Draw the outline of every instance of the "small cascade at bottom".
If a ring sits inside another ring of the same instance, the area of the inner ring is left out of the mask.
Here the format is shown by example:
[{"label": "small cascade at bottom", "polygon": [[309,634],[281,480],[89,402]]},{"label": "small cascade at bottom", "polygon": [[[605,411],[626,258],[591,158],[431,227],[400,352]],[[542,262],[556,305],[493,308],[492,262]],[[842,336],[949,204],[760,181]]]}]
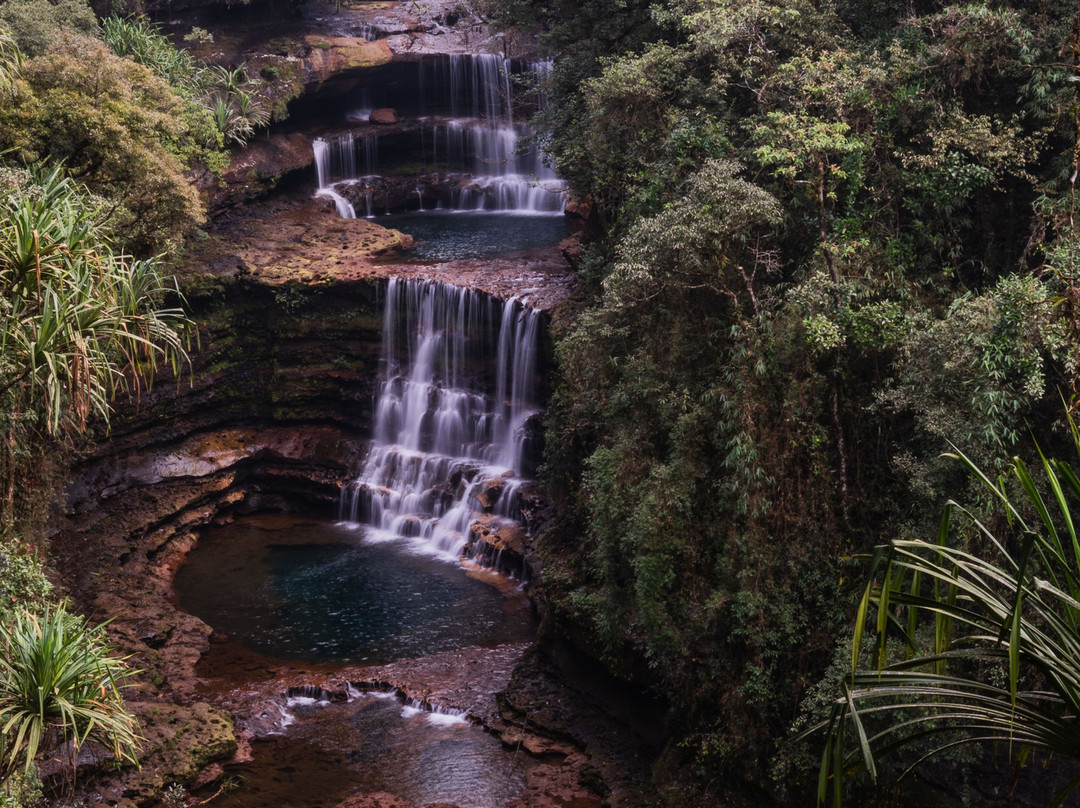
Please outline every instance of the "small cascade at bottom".
[{"label": "small cascade at bottom", "polygon": [[481,517],[489,531],[520,520],[521,487],[538,451],[529,422],[540,412],[536,379],[540,316],[513,297],[504,303],[480,292],[439,282],[391,278],[389,282],[383,324],[382,379],[376,404],[374,440],[359,478],[342,495],[342,520],[367,526],[369,538],[376,540],[406,539],[421,551],[457,560],[469,548],[471,526]]}]

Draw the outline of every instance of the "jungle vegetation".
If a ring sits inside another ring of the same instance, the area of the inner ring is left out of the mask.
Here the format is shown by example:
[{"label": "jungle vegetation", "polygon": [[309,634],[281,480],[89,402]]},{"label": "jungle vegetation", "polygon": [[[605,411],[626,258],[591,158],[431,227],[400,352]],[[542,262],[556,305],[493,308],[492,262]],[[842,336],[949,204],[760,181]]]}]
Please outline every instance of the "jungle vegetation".
[{"label": "jungle vegetation", "polygon": [[88,741],[111,751],[117,763],[136,760],[137,729],[119,694],[130,671],[113,655],[101,628],[92,629],[57,600],[42,570],[47,557],[43,528],[64,461],[90,433],[106,431],[114,397],[144,390],[163,363],[176,373],[185,361],[190,328],[178,290],[168,271],[168,258],[204,220],[204,207],[195,183],[225,168],[228,144],[240,144],[268,120],[243,69],[229,70],[198,64],[143,20],[107,18],[102,24],[81,0],[4,0],[0,10],[0,805],[32,805],[40,798],[35,762],[38,753],[77,750]]},{"label": "jungle vegetation", "polygon": [[[671,703],[671,742],[653,772],[672,805],[713,804],[719,796],[802,804],[815,792],[822,747],[779,742],[827,715],[851,662],[851,627],[861,595],[890,592],[898,561],[867,590],[867,569],[855,557],[888,542],[895,554],[940,536],[939,515],[950,498],[985,517],[947,534],[947,551],[958,565],[1023,559],[1026,543],[1009,523],[1040,524],[1017,469],[1042,465],[1028,431],[1037,431],[1050,458],[1071,442],[1061,407],[1073,407],[1078,390],[1076,182],[1080,165],[1080,16],[1067,0],[948,3],[929,0],[489,0],[483,6],[507,27],[539,26],[559,58],[542,123],[554,162],[588,212],[589,234],[579,270],[590,296],[573,327],[558,335],[556,392],[547,420],[545,481],[561,505],[562,519],[540,540],[554,625],[569,626],[614,671],[653,688]],[[51,595],[34,559],[54,471],[94,415],[105,418],[113,391],[183,354],[183,323],[160,258],[197,229],[205,213],[194,183],[222,169],[226,150],[266,120],[248,75],[200,66],[139,20],[98,21],[79,0],[3,0],[0,4],[0,269],[0,421],[3,425],[0,596],[18,592],[40,616]],[[35,631],[0,597],[0,617],[30,645]],[[27,746],[6,736],[5,771],[27,760]],[[1007,658],[995,686],[1019,697]],[[1033,487],[1045,498],[1054,483],[1046,476]],[[126,725],[115,726],[123,755]]]},{"label": "jungle vegetation", "polygon": [[[946,503],[936,540],[901,540],[880,546],[871,557],[870,578],[858,610],[852,646],[851,671],[829,717],[818,782],[818,800],[840,806],[848,773],[862,769],[875,780],[879,760],[916,748],[913,766],[946,750],[969,744],[997,744],[1028,766],[1055,757],[1077,760],[1080,626],[1080,542],[1072,515],[1080,495],[1080,481],[1069,462],[1039,456],[1040,467],[1034,476],[1020,457],[1013,457],[1008,473],[1019,490],[1015,496],[1000,480],[992,480],[962,455],[953,456],[972,472],[1004,519],[995,521],[952,500]],[[1062,806],[1080,784],[1075,776],[1045,788],[1047,806]],[[951,535],[956,527],[975,529],[982,552],[962,549]],[[1080,433],[1070,418],[1074,444],[1080,451]],[[875,635],[873,643],[863,643],[868,631]]]},{"label": "jungle vegetation", "polygon": [[[506,25],[541,24],[559,57],[544,121],[554,162],[588,212],[590,232],[579,268],[592,296],[557,346],[558,383],[547,421],[546,481],[567,514],[542,540],[549,594],[563,625],[586,626],[594,653],[626,677],[648,683],[672,704],[674,739],[653,771],[677,805],[738,793],[800,803],[814,792],[821,750],[777,741],[825,715],[851,659],[850,629],[868,572],[854,557],[888,541],[934,541],[947,499],[988,507],[997,495],[944,452],[960,452],[989,479],[1037,459],[1030,430],[1044,437],[1048,457],[1070,443],[1061,405],[1075,406],[1078,376],[1076,181],[1080,152],[1080,19],[1074,2],[946,2],[934,0],[663,0],[517,0],[499,5]],[[948,535],[951,550],[993,562],[997,549],[986,533],[969,526]],[[987,515],[994,531],[1008,519]]]}]

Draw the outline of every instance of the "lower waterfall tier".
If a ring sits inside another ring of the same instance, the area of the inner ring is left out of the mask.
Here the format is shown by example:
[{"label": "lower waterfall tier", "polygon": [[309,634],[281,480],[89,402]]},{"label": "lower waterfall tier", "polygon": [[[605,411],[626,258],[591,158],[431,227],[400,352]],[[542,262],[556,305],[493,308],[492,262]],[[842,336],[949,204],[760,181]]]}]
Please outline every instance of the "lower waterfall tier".
[{"label": "lower waterfall tier", "polygon": [[513,529],[521,516],[518,492],[522,476],[535,465],[538,454],[537,431],[530,426],[541,411],[537,375],[540,315],[511,298],[502,304],[471,290],[434,281],[393,280],[389,280],[383,318],[382,380],[375,409],[374,440],[360,475],[343,500],[342,514],[383,536],[406,539],[432,553],[455,558],[471,547],[473,521],[485,514],[490,529],[493,518]]}]

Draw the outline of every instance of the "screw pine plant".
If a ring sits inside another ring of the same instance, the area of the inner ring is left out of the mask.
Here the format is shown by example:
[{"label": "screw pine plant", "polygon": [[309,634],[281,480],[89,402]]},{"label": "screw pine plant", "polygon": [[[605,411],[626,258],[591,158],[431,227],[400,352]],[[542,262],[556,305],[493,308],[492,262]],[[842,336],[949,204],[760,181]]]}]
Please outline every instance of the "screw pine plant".
[{"label": "screw pine plant", "polygon": [[138,17],[121,18],[113,16],[102,21],[102,36],[113,52],[146,66],[164,79],[182,96],[198,106],[211,118],[221,142],[207,145],[235,144],[243,147],[257,130],[269,123],[270,113],[257,98],[261,83],[258,77],[250,78],[244,65],[229,69],[219,65],[207,66],[194,59],[186,50],[175,47],[156,25]]},{"label": "screw pine plant", "polygon": [[119,659],[111,655],[101,627],[90,628],[83,619],[58,606],[48,606],[39,616],[22,609],[10,621],[0,624],[0,787],[16,772],[31,773],[39,754],[57,750],[70,741],[69,759],[74,765],[80,749],[89,741],[107,747],[118,761],[135,762],[138,739],[135,718],[125,711],[120,691],[124,680],[134,673]]},{"label": "screw pine plant", "polygon": [[159,358],[176,366],[186,358],[183,334],[187,321],[180,309],[160,307],[160,302],[171,290],[155,259],[137,260],[112,251],[96,218],[101,214],[85,193],[60,167],[34,166],[29,171],[23,188],[0,194],[0,388],[0,394],[10,397],[3,404],[13,412],[41,411],[48,433],[58,436],[66,427],[82,432],[91,413],[108,417],[109,401],[116,387],[130,382],[124,371],[133,371],[131,379],[150,378]]},{"label": "screw pine plant", "polygon": [[[1008,751],[1023,765],[1035,750],[1080,759],[1080,540],[1072,511],[1080,502],[1080,477],[1066,461],[1048,459],[1039,451],[1040,481],[1017,456],[1010,462],[1011,488],[1004,477],[995,483],[961,453],[952,455],[969,469],[1001,511],[1003,530],[953,500],[946,505],[936,541],[895,540],[872,555],[870,579],[858,610],[852,650],[852,674],[831,710],[819,773],[818,800],[840,806],[845,776],[864,769],[876,782],[878,761],[902,751],[914,754],[913,769],[932,756],[957,745],[988,742]],[[951,546],[957,516],[974,528],[978,550]],[[1080,783],[1080,776],[1059,788],[1051,806],[1060,806]],[[863,638],[876,637],[870,667],[865,666]],[[1080,434],[1071,419],[1073,441],[1080,455]],[[902,658],[891,658],[898,641],[904,649]]]},{"label": "screw pine plant", "polygon": [[175,371],[186,358],[188,320],[180,309],[165,305],[169,297],[180,299],[175,283],[162,273],[159,259],[136,260],[114,249],[103,221],[107,216],[104,202],[73,181],[61,167],[38,165],[18,170],[0,165],[0,538],[23,533],[43,509],[34,492],[48,490],[41,485],[56,455],[94,422],[107,426],[114,392],[151,383],[158,362],[167,362]]}]

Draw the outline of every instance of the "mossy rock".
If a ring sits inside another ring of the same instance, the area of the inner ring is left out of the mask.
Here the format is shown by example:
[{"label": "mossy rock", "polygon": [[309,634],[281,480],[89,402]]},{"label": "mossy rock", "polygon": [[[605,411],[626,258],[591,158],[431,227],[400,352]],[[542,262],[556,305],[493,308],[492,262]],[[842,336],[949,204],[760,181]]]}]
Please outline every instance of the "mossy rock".
[{"label": "mossy rock", "polygon": [[145,738],[140,751],[141,769],[126,771],[117,778],[125,797],[136,804],[145,804],[158,800],[165,787],[173,783],[190,784],[209,763],[231,757],[238,750],[233,721],[228,714],[201,702],[190,705],[178,705],[151,701],[130,703],[127,707],[139,718],[141,735]]}]

